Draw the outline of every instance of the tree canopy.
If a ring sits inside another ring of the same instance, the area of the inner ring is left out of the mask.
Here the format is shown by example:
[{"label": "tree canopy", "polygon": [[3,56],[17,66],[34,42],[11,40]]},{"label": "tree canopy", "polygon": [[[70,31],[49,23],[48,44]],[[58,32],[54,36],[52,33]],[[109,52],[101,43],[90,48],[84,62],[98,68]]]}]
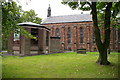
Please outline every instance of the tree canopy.
[{"label": "tree canopy", "polygon": [[21,16],[23,22],[31,22],[35,23],[40,24],[40,22],[43,20],[41,18],[37,17],[36,18],[37,14],[35,14],[35,11],[31,9],[30,11],[23,11],[23,14]]},{"label": "tree canopy", "polygon": [[[75,9],[81,10],[84,11],[92,11],[91,8],[91,2],[92,4],[91,0],[87,0],[86,2],[74,1],[76,2],[72,1],[65,1],[63,0],[63,2],[61,2],[62,4],[67,5],[74,10]],[[111,9],[112,13],[111,11],[112,18],[117,18],[115,17],[119,14],[117,13],[120,13],[120,1],[118,2],[112,2],[112,8]],[[102,18],[107,4],[109,2],[96,2],[96,5],[98,17],[101,13]],[[99,19],[101,18],[97,18]]]},{"label": "tree canopy", "polygon": [[2,31],[3,35],[7,37],[6,35],[7,35],[13,31],[15,30],[13,29],[18,29],[17,25],[20,21],[21,23],[21,17],[20,19],[21,12],[22,10],[20,6],[16,6],[18,5],[14,2],[2,2]]}]

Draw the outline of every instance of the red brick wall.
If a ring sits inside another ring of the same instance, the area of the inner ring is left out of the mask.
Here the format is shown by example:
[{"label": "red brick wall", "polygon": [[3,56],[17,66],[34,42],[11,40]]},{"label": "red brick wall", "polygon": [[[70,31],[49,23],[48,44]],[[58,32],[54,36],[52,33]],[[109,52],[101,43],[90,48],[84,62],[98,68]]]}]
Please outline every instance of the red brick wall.
[{"label": "red brick wall", "polygon": [[[97,48],[95,43],[93,43],[93,37],[92,39],[93,33],[93,26],[92,22],[80,22],[78,23],[67,23],[51,24],[44,24],[45,26],[50,27],[52,26],[51,31],[51,35],[52,37],[56,37],[56,33],[55,32],[56,28],[59,28],[60,30],[60,34],[61,40],[60,38],[61,45],[61,49],[69,50],[71,47],[71,50],[75,50],[79,48],[84,48],[88,51],[97,51]],[[115,49],[115,43],[114,45],[115,41],[115,33],[113,36],[114,31],[113,33],[113,28],[111,28],[111,39],[110,44],[110,48],[113,52]],[[69,45],[67,41],[68,40],[67,35],[68,27],[70,27],[71,35],[71,42]],[[84,39],[83,37],[83,42],[81,45],[80,40],[80,27],[84,28],[83,29],[83,33]],[[102,37],[101,36],[102,40],[104,35],[102,33],[104,33],[103,30],[102,26],[101,29],[101,33]],[[76,27],[74,27],[74,24],[76,24]],[[65,26],[64,28],[61,26]]]},{"label": "red brick wall", "polygon": [[[50,36],[52,37],[56,37],[56,28],[59,28],[60,34],[60,44],[59,46],[60,50],[75,50],[79,48],[84,48],[88,51],[97,51],[97,48],[95,43],[93,43],[93,37],[92,39],[93,33],[93,27],[92,22],[80,22],[78,23],[67,23],[51,24],[46,24],[45,26],[49,27],[54,26],[51,29],[51,31]],[[110,46],[111,51],[120,51],[120,30],[117,30],[117,31],[112,27],[111,26]],[[12,52],[13,51],[13,47],[12,46],[18,45],[14,42],[13,44],[13,34],[9,39],[8,45],[8,49]],[[70,27],[71,35],[71,42],[72,43],[68,44],[68,40],[67,35],[68,27]],[[83,42],[81,45],[80,40],[80,27],[84,28],[83,29],[83,35],[84,37]],[[102,40],[104,35],[103,34],[104,32],[102,26],[101,28],[101,32],[102,38],[101,36]],[[74,27],[74,24],[76,24],[76,27]],[[118,38],[118,42],[116,42],[117,40]],[[41,42],[40,40],[39,42]],[[65,27],[62,27],[63,26]]]}]

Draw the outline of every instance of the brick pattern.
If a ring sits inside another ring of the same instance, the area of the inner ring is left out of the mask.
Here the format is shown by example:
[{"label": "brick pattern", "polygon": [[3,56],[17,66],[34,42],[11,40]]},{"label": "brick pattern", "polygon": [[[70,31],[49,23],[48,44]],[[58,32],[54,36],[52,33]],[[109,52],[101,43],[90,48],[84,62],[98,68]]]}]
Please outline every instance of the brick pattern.
[{"label": "brick pattern", "polygon": [[[14,37],[12,33],[10,37],[9,38],[8,43],[8,47],[9,53],[12,53],[15,46],[20,46],[20,53],[26,55],[31,52],[29,51],[32,50],[38,50],[38,53],[41,54],[43,53],[44,54],[56,52],[61,52],[67,50],[75,50],[80,48],[84,48],[88,51],[97,51],[97,49],[96,45],[93,41],[93,27],[92,22],[82,22],[78,23],[65,23],[53,24],[49,24],[43,25],[52,29],[51,30],[50,32],[46,30],[42,29],[39,29],[38,32],[38,46],[35,46],[37,47],[31,45],[30,41],[30,39],[25,38],[22,34],[21,36],[21,40],[18,42],[21,44],[17,45],[19,44],[13,41]],[[112,27],[111,28],[110,49],[112,51],[120,51],[120,36],[119,38],[120,33],[120,29],[116,30]],[[60,34],[60,39],[50,39],[50,37],[56,37],[56,29],[59,28]],[[71,42],[72,43],[68,44],[68,34],[67,36],[68,27],[70,27],[71,37]],[[83,42],[81,45],[80,40],[80,28],[84,29],[83,30]],[[101,36],[102,40],[104,37],[103,33],[104,33],[103,27],[100,27],[101,31],[101,35],[102,37]],[[30,32],[31,31],[30,28],[25,28],[26,30]],[[48,40],[47,42],[46,40],[47,38]],[[18,48],[17,50],[19,50]],[[48,45],[47,43],[48,42]],[[31,46],[31,49],[30,47]]]},{"label": "brick pattern", "polygon": [[[88,51],[97,51],[97,49],[96,45],[93,40],[94,40],[93,37],[93,26],[92,22],[81,22],[77,23],[65,23],[49,24],[44,24],[44,26],[46,26],[50,28],[51,28],[51,35],[52,37],[56,37],[55,32],[56,28],[59,28],[60,32],[60,34],[61,40],[60,38],[61,46],[60,44],[61,49],[66,50],[75,50],[80,48],[84,48]],[[116,34],[115,36],[115,31],[111,26],[111,34],[110,43],[110,47],[111,51],[116,51],[116,47],[114,46],[116,46],[115,42]],[[71,42],[69,45],[68,42],[67,35],[68,27],[70,27],[71,35]],[[80,40],[80,27],[83,28],[83,42],[81,45]],[[102,40],[104,37],[103,33],[104,33],[103,27],[100,27],[101,31],[101,35],[102,37],[101,36]]]}]

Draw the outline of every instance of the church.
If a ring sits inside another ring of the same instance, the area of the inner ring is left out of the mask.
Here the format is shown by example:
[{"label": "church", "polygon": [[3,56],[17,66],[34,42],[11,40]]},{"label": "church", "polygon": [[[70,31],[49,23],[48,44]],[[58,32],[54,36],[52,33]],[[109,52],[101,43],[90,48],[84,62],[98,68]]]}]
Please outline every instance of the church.
[{"label": "church", "polygon": [[[47,18],[40,24],[43,25],[51,29],[51,33],[50,34],[51,37],[59,37],[60,39],[60,44],[61,50],[66,51],[75,51],[77,49],[86,49],[86,51],[98,51],[96,46],[95,39],[93,32],[93,28],[92,17],[90,14],[82,14],[84,13],[74,15],[70,15],[56,16],[51,16],[51,9],[50,5],[47,11],[48,11]],[[112,51],[120,51],[120,30],[115,28],[116,27],[111,27],[110,49]],[[102,39],[104,35],[103,34],[104,32],[103,27],[100,27],[102,37],[101,37]]]},{"label": "church", "polygon": [[[50,54],[48,53],[60,53],[68,51],[75,51],[79,49],[81,49],[90,52],[98,51],[95,41],[95,38],[93,33],[93,29],[92,16],[89,14],[82,14],[84,13],[73,15],[53,16],[51,16],[51,10],[50,5],[48,9],[48,14],[46,19],[41,22],[43,23],[39,24],[38,24],[30,22],[19,23],[19,26],[23,27],[25,30],[33,35],[37,38],[36,40],[34,39],[28,38],[21,34],[20,35],[19,39],[17,39],[14,37],[14,33],[11,34],[8,39],[8,49],[9,53],[11,53],[22,56],[29,55]],[[119,52],[120,52],[120,29],[114,28],[116,27],[111,27],[110,44],[110,48],[109,46],[110,51]],[[101,37],[102,40],[104,36],[103,34],[104,32],[104,27],[100,27]],[[119,22],[118,24],[120,24]]]}]

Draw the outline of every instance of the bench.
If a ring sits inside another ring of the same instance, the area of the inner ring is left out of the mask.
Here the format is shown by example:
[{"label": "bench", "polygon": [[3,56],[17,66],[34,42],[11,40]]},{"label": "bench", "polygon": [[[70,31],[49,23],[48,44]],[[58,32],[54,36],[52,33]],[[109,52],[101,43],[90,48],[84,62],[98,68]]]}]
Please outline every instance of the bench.
[{"label": "bench", "polygon": [[86,49],[77,49],[77,53],[80,54],[78,53],[82,54],[86,54]]}]

